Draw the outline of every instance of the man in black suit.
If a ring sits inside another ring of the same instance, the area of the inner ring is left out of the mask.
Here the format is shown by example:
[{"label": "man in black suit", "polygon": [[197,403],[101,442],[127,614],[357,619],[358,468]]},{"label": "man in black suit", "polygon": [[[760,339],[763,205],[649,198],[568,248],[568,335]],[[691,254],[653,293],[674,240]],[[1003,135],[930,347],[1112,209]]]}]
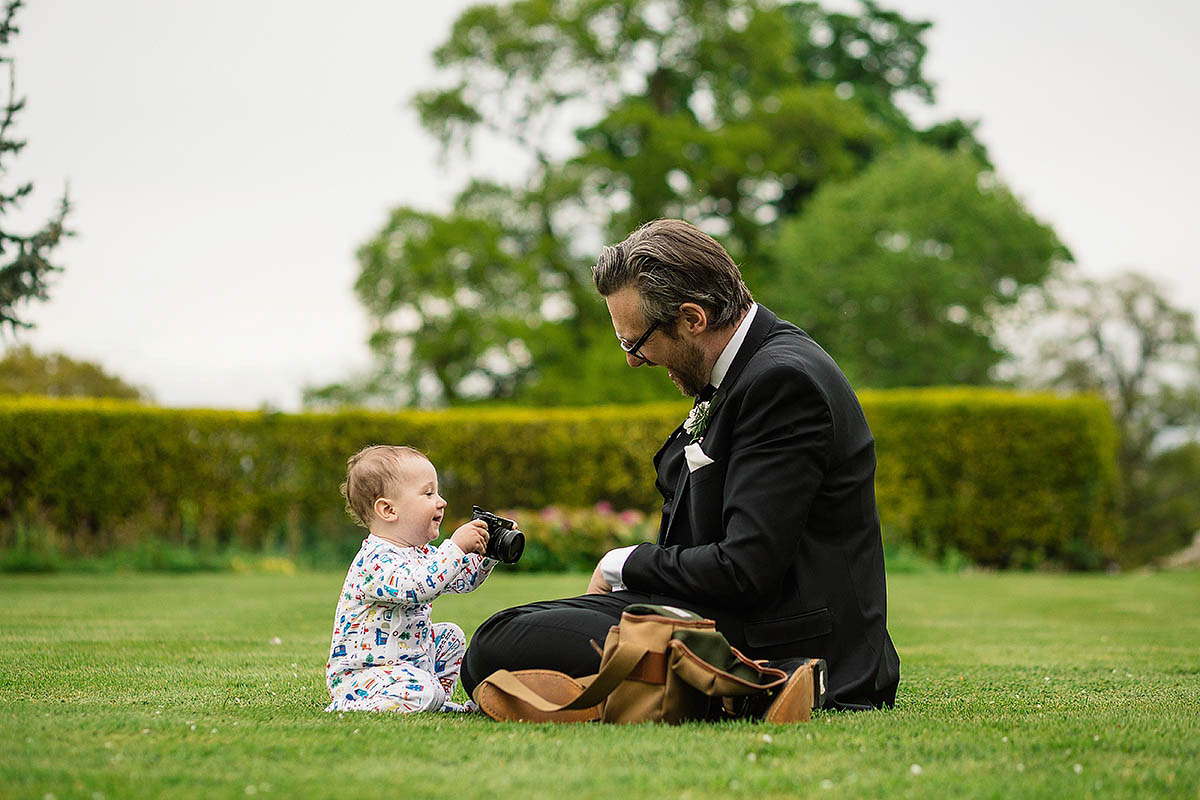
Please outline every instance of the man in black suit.
[{"label": "man in black suit", "polygon": [[684,221],[659,219],[641,227],[620,244],[605,248],[592,272],[630,366],[662,366],[685,395],[697,397],[696,408],[653,457],[664,505],[658,541],[615,550],[602,557],[582,597],[531,604],[499,612],[479,627],[467,651],[461,678],[468,692],[494,669],[548,668],[579,676],[595,673],[599,659],[591,641],[600,642],[628,604],[646,602],[682,606],[712,619],[730,642],[750,657],[782,661],[798,657],[824,658],[830,671],[826,706],[845,709],[876,708],[894,703],[900,663],[886,628],[886,590],[880,527],[874,494],[875,444],[856,396],[837,365],[807,334],[754,302],[731,258],[717,242]]}]

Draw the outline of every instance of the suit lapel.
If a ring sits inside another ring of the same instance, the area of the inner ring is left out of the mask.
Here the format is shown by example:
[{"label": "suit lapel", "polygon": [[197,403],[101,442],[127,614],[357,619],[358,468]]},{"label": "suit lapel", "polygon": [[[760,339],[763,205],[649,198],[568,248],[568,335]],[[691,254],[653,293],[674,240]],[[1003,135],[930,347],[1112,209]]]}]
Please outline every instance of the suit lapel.
[{"label": "suit lapel", "polygon": [[714,413],[720,412],[720,402],[727,394],[749,361],[762,345],[768,334],[774,327],[778,319],[770,310],[760,304],[750,329],[714,396],[713,401],[716,406]]},{"label": "suit lapel", "polygon": [[[760,304],[750,328],[726,374],[711,400],[714,405],[713,416],[720,414],[722,401],[752,357],[762,345],[768,334],[774,327],[778,318],[771,312]],[[666,529],[662,533],[659,544],[666,545],[670,538],[671,531],[679,517],[690,472],[685,459],[672,504],[672,513]],[[656,454],[654,460],[656,468],[666,450],[684,430],[680,425]]]},{"label": "suit lapel", "polygon": [[668,448],[683,431],[683,424],[681,423],[667,438],[663,444],[655,454],[652,462],[656,472]]}]

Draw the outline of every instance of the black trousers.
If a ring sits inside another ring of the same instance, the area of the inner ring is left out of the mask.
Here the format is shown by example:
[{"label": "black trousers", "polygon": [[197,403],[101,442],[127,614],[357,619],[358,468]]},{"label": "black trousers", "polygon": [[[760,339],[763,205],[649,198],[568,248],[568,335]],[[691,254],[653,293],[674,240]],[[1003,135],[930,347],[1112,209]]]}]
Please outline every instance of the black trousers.
[{"label": "black trousers", "polygon": [[538,602],[506,609],[495,614],[483,623],[473,635],[465,655],[460,675],[464,689],[471,695],[476,685],[497,669],[514,670],[536,668],[557,670],[577,678],[593,674],[599,670],[600,653],[609,629],[618,622],[625,607],[631,604],[652,602],[687,608],[703,615],[707,610],[656,595],[625,590],[609,593]]}]

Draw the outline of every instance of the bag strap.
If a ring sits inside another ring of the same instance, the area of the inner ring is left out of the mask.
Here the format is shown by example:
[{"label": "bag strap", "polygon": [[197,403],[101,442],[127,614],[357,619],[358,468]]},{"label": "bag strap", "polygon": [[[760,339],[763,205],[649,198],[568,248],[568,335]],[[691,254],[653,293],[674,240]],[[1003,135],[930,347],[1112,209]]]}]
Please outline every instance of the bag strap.
[{"label": "bag strap", "polygon": [[496,670],[484,680],[505,693],[526,703],[540,711],[547,712],[586,708],[600,704],[634,669],[649,649],[643,645],[624,642],[617,645],[612,656],[595,677],[583,679],[590,682],[577,697],[562,703],[558,703],[548,700],[521,681],[519,677],[507,670]]}]

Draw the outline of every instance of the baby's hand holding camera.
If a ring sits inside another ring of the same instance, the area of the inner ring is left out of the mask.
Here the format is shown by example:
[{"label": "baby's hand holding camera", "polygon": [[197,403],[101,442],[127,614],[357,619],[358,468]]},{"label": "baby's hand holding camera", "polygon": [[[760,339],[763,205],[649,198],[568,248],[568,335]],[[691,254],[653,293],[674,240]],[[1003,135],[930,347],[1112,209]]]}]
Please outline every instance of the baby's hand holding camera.
[{"label": "baby's hand holding camera", "polygon": [[465,553],[473,553],[484,554],[489,540],[489,535],[487,523],[476,518],[458,527],[450,538]]}]

